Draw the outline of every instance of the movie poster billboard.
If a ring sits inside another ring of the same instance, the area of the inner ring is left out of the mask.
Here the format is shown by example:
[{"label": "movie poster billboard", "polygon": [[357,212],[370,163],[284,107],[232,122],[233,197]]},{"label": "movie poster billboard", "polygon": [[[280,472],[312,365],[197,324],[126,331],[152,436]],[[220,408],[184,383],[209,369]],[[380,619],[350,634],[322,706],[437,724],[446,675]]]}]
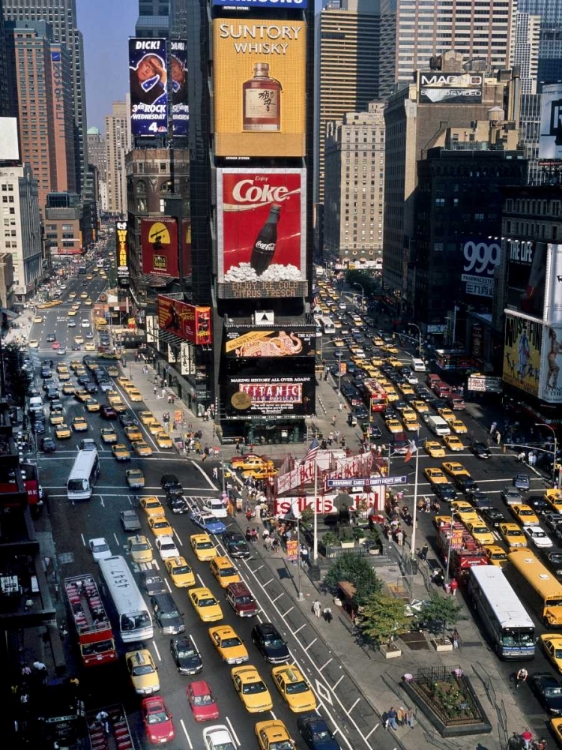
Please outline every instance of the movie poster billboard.
[{"label": "movie poster billboard", "polygon": [[465,284],[465,294],[474,296],[489,297],[494,297],[494,277],[495,271],[501,260],[501,248],[498,242],[487,238],[472,238],[462,243],[463,269],[461,279]]},{"label": "movie poster billboard", "polygon": [[213,23],[213,67],[215,152],[216,156],[259,157],[301,157],[305,155],[306,105],[306,24],[302,21],[241,18],[217,18]]},{"label": "movie poster billboard", "polygon": [[562,159],[562,83],[557,83],[542,86],[541,103],[540,138],[539,145],[539,159],[544,160],[557,160]]},{"label": "movie poster billboard", "polygon": [[171,40],[170,45],[171,94],[172,96],[172,114],[173,132],[174,136],[187,136],[189,125],[188,87],[187,74],[187,48],[186,41],[179,41]]},{"label": "movie poster billboard", "polygon": [[230,418],[249,419],[262,417],[291,416],[312,414],[314,410],[314,376],[299,376],[273,377],[266,376],[250,377],[229,377],[228,382],[225,386],[226,391],[225,408],[226,413]]},{"label": "movie poster billboard", "polygon": [[276,330],[260,329],[247,332],[229,330],[225,331],[225,356],[238,358],[249,357],[280,357],[313,356],[315,352],[316,337],[315,330],[294,328]]},{"label": "movie poster billboard", "polygon": [[131,114],[131,131],[133,136],[154,136],[167,134],[167,82],[166,39],[148,39],[130,38],[129,43],[129,59]]},{"label": "movie poster billboard", "polygon": [[562,325],[543,325],[543,331],[542,352],[539,397],[547,402],[559,404],[562,403],[562,377],[561,373],[562,361]]},{"label": "movie poster billboard", "polygon": [[480,104],[482,100],[483,78],[482,74],[468,73],[460,74],[456,73],[452,74],[440,71],[418,72],[419,102],[427,104]]},{"label": "movie poster billboard", "polygon": [[545,290],[544,321],[549,324],[556,325],[562,324],[562,245],[556,244],[548,244],[548,263],[546,273]]},{"label": "movie poster billboard", "polygon": [[171,333],[189,342],[200,345],[207,345],[212,343],[211,315],[211,308],[191,305],[164,295],[158,295],[157,304],[158,327],[162,331]]},{"label": "movie poster billboard", "polygon": [[539,397],[539,389],[543,328],[542,323],[526,317],[513,315],[506,309],[506,317],[504,341],[504,354],[502,378],[504,382],[516,387],[535,397]]},{"label": "movie poster billboard", "polygon": [[219,297],[230,298],[299,297],[305,292],[306,265],[306,177],[304,169],[240,169],[217,169],[217,212]]},{"label": "movie poster billboard", "polygon": [[547,262],[547,243],[528,240],[504,240],[508,271],[507,276],[507,306],[511,310],[542,319],[544,314],[545,282]]},{"label": "movie poster billboard", "polygon": [[177,222],[175,218],[158,216],[160,217],[152,219],[141,219],[142,270],[144,274],[151,274],[175,278],[179,277],[178,243]]}]

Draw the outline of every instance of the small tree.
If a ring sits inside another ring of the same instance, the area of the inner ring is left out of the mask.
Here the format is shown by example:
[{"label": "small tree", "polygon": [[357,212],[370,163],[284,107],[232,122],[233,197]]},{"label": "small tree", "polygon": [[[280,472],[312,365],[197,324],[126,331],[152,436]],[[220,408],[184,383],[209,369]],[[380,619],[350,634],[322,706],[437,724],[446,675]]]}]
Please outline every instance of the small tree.
[{"label": "small tree", "polygon": [[369,596],[373,595],[381,590],[382,585],[374,570],[364,558],[350,553],[341,555],[334,561],[325,577],[324,582],[334,595],[337,591],[339,583],[343,581],[347,581],[353,585],[356,589],[354,597],[354,601],[357,605],[361,605],[365,603]]},{"label": "small tree", "polygon": [[442,625],[442,638],[444,636],[447,625],[455,626],[458,621],[463,618],[461,613],[462,608],[455,600],[452,596],[442,596],[437,593],[433,592],[429,600],[423,608],[421,615],[424,621],[429,621],[440,622]]},{"label": "small tree", "polygon": [[392,596],[379,591],[369,597],[363,609],[359,626],[363,633],[378,644],[390,645],[393,640],[403,633],[408,632],[411,626],[411,618],[406,615],[406,603]]},{"label": "small tree", "polygon": [[307,524],[311,522],[312,522],[314,516],[314,512],[311,506],[306,506],[302,512],[301,514],[301,518],[300,519],[303,524]]}]

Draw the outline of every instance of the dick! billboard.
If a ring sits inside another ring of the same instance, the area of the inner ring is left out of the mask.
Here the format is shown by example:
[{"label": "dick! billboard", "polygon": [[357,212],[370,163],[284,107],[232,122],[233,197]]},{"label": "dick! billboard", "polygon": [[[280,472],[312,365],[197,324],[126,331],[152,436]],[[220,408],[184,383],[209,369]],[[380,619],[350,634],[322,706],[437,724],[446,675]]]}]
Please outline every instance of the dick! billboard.
[{"label": "dick! billboard", "polygon": [[306,264],[306,192],[305,169],[223,169],[218,171],[217,199],[218,213],[218,268],[219,298],[237,298],[298,297],[305,292]]},{"label": "dick! billboard", "polygon": [[155,136],[165,134],[167,130],[167,84],[166,39],[147,39],[131,38],[129,42],[129,64],[131,108],[131,131],[134,136]]}]

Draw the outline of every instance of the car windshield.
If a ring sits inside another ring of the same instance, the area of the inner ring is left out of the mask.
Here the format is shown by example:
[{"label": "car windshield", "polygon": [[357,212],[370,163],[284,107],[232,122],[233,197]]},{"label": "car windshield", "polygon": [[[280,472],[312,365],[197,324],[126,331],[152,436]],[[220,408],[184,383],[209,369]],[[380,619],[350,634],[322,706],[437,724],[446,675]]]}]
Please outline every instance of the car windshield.
[{"label": "car windshield", "polygon": [[144,543],[135,543],[131,544],[131,552],[135,552],[147,550],[149,549],[149,546],[147,542],[142,542]]},{"label": "car windshield", "polygon": [[164,543],[160,545],[160,551],[176,550],[175,544],[173,542],[171,543]]},{"label": "car windshield", "polygon": [[531,516],[535,514],[530,510],[527,510],[523,509],[524,510],[520,510],[519,513],[522,516]]},{"label": "car windshield", "polygon": [[225,568],[220,570],[220,576],[223,577],[229,577],[237,575],[237,570],[233,567],[228,567],[230,568]]},{"label": "car windshield", "polygon": [[193,647],[189,647],[185,646],[187,647],[179,647],[177,651],[177,653],[178,657],[183,658],[188,658],[194,656],[195,656],[196,653],[194,648]]},{"label": "car windshield", "polygon": [[148,612],[144,611],[134,614],[126,614],[121,617],[121,631],[125,632],[145,628],[151,625],[151,620]]},{"label": "car windshield", "polygon": [[198,606],[203,607],[211,606],[216,604],[216,600],[215,599],[211,597],[212,598],[198,599],[197,602]]},{"label": "car windshield", "polygon": [[175,575],[188,574],[192,572],[190,567],[187,565],[179,565],[172,568],[174,576]]},{"label": "car windshield", "polygon": [[68,482],[68,491],[81,491],[89,489],[89,484],[87,479],[70,479]]},{"label": "car windshield", "polygon": [[164,612],[160,611],[159,615],[160,619],[164,620],[165,619],[173,619],[179,617],[179,613],[175,610],[171,610],[171,611]]},{"label": "car windshield", "polygon": [[309,690],[308,684],[304,681],[299,681],[292,683],[288,683],[286,689],[287,694],[298,694],[306,692]]},{"label": "car windshield", "polygon": [[557,697],[562,696],[562,688],[560,687],[548,687],[543,690],[546,697]]},{"label": "car windshield", "polygon": [[141,676],[145,675],[150,674],[154,671],[153,667],[150,665],[139,665],[141,666],[134,667],[132,672],[133,676]]},{"label": "car windshield", "polygon": [[243,685],[242,693],[248,695],[252,695],[262,693],[268,690],[263,682],[258,682],[256,683],[252,683]]},{"label": "car windshield", "polygon": [[279,636],[272,636],[270,637],[265,639],[264,642],[266,646],[273,648],[279,648],[283,646],[284,644],[282,640]]},{"label": "car windshield", "polygon": [[201,706],[210,705],[214,702],[210,693],[205,695],[193,696],[193,705],[197,706]]},{"label": "car windshield", "polygon": [[220,644],[222,649],[223,648],[231,648],[236,647],[241,645],[241,640],[237,637],[229,637],[231,638],[226,638],[222,640]]},{"label": "car windshield", "polygon": [[107,544],[97,544],[92,546],[92,549],[94,553],[98,553],[110,550]]},{"label": "car windshield", "polygon": [[545,602],[546,606],[551,607],[555,607],[562,606],[562,598],[556,597],[550,597]]},{"label": "car windshield", "polygon": [[199,549],[209,549],[213,547],[213,546],[212,542],[208,541],[205,541],[201,542],[197,542],[196,546],[198,550]]},{"label": "car windshield", "polygon": [[480,534],[484,534],[488,533],[488,531],[487,527],[483,526],[477,526],[473,527],[473,532],[476,533]]},{"label": "car windshield", "polygon": [[523,534],[519,529],[515,529],[513,530],[509,530],[505,533],[507,533],[507,536],[511,536],[516,537],[523,536]]},{"label": "car windshield", "polygon": [[150,725],[159,724],[168,721],[168,716],[166,712],[162,710],[154,713],[149,713],[147,716],[147,723]]},{"label": "car windshield", "polygon": [[236,597],[236,603],[239,604],[249,604],[253,601],[252,600],[251,596],[247,595],[242,596]]},{"label": "car windshield", "polygon": [[294,750],[294,744],[289,740],[282,740],[280,741],[271,743],[269,746],[269,750]]}]

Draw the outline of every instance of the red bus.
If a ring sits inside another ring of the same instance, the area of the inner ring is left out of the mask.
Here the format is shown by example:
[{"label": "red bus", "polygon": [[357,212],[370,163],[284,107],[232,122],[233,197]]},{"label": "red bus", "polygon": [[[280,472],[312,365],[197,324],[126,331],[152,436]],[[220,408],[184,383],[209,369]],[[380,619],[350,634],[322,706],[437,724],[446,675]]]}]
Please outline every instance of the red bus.
[{"label": "red bus", "polygon": [[116,662],[117,656],[112,628],[94,578],[89,573],[77,576],[66,578],[64,584],[66,595],[73,618],[82,660],[86,667]]},{"label": "red bus", "polygon": [[388,397],[383,387],[379,384],[377,380],[372,378],[368,378],[363,381],[364,393],[366,404],[372,412],[383,412],[386,410],[388,403]]}]

